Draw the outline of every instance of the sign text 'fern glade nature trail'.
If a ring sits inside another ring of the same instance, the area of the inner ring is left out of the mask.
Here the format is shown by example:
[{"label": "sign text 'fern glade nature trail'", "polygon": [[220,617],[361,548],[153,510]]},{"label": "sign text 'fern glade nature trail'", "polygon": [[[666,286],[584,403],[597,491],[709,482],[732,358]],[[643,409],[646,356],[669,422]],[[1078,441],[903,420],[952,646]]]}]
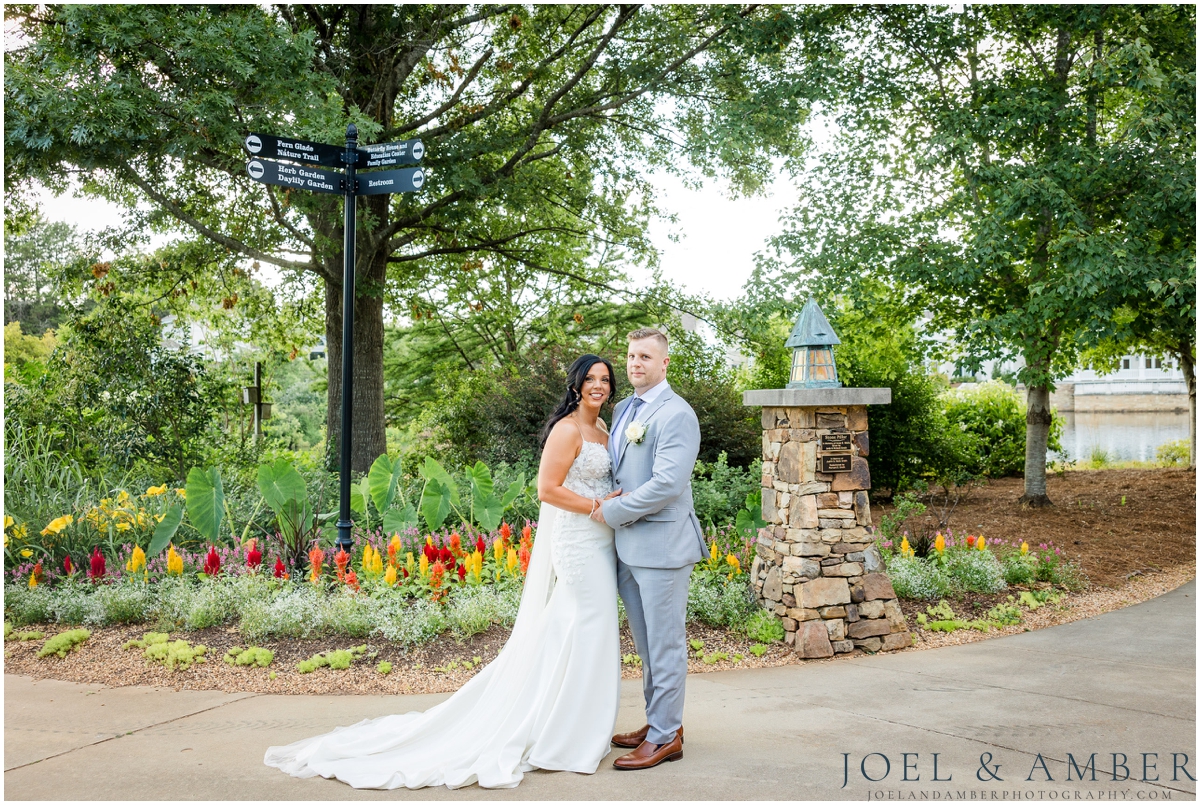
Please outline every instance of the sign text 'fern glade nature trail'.
[{"label": "sign text 'fern glade nature trail'", "polygon": [[[342,288],[343,310],[340,470],[340,500],[337,545],[348,553],[352,550],[351,489],[350,467],[352,435],[354,291],[355,271],[356,197],[362,195],[375,195],[418,191],[426,181],[425,171],[418,167],[376,172],[357,175],[357,167],[379,167],[418,163],[425,153],[423,143],[417,139],[370,145],[361,150],[357,147],[357,127],[352,123],[347,126],[345,147],[259,133],[249,133],[242,146],[252,156],[245,167],[250,178],[261,183],[325,193],[341,193],[344,197],[344,264]],[[330,167],[344,167],[344,172],[321,169]]]}]

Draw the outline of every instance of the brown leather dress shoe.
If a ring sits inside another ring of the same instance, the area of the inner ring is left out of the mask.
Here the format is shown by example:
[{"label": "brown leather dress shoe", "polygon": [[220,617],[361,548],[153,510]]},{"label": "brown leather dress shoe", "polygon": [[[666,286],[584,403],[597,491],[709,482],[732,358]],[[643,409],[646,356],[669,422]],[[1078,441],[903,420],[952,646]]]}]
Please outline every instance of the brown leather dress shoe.
[{"label": "brown leather dress shoe", "polygon": [[656,766],[665,761],[676,761],[683,757],[682,743],[681,736],[677,734],[672,741],[661,746],[645,741],[632,752],[615,759],[613,766],[619,770],[637,770],[650,768]]},{"label": "brown leather dress shoe", "polygon": [[[616,746],[626,748],[637,748],[640,744],[646,740],[650,725],[646,725],[634,732],[613,735],[611,743]],[[683,743],[683,728],[682,724],[677,733],[681,743]]]}]

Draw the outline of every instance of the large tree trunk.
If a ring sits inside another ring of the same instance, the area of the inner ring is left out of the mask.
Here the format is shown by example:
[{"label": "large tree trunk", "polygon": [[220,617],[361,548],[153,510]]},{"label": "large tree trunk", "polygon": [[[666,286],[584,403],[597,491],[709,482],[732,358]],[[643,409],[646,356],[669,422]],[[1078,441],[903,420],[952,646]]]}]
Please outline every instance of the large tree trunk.
[{"label": "large tree trunk", "polygon": [[1027,387],[1026,443],[1025,460],[1025,493],[1020,499],[1020,504],[1035,507],[1043,507],[1053,505],[1046,492],[1046,458],[1050,425],[1052,420],[1049,402],[1050,391],[1047,385]]},{"label": "large tree trunk", "polygon": [[1196,381],[1194,359],[1193,355],[1184,349],[1176,353],[1183,371],[1187,385],[1189,401],[1189,466],[1194,468],[1196,464]]},{"label": "large tree trunk", "polygon": [[[383,374],[383,301],[380,296],[364,296],[358,279],[354,320],[351,470],[355,473],[366,473],[376,458],[386,450]],[[327,280],[325,286],[325,323],[328,376],[327,444],[326,459],[328,468],[335,471],[339,465],[341,437],[341,400],[343,301],[341,282],[334,283]]]}]

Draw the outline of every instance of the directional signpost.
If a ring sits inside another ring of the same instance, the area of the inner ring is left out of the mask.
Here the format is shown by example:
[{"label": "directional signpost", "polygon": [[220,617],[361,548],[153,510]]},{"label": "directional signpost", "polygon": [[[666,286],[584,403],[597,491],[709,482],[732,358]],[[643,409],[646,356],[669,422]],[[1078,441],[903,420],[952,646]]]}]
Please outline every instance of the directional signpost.
[{"label": "directional signpost", "polygon": [[[415,139],[357,147],[357,127],[351,123],[347,128],[345,147],[259,133],[250,133],[244,141],[244,148],[252,157],[247,163],[246,170],[251,179],[262,183],[326,193],[344,194],[344,251],[340,481],[340,501],[337,544],[349,554],[352,547],[352,526],[350,500],[350,468],[352,425],[354,286],[356,196],[419,191],[425,183],[425,170],[418,167],[358,174],[356,169],[416,164],[424,155],[423,142]],[[344,168],[341,172],[321,168]]]}]

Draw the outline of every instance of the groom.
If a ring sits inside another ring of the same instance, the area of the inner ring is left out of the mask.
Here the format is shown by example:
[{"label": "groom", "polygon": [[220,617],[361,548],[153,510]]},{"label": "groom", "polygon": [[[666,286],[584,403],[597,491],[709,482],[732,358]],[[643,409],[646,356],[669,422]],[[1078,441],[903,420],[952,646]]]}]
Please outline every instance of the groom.
[{"label": "groom", "polygon": [[644,328],[628,334],[627,373],[636,395],[622,401],[615,408],[611,441],[615,486],[628,491],[620,497],[605,500],[592,516],[614,528],[619,592],[624,604],[638,653],[642,659],[647,725],[636,732],[613,736],[614,745],[635,749],[613,763],[620,770],[642,769],[682,758],[684,690],[687,669],[686,618],[689,578],[693,565],[706,555],[701,528],[694,511],[690,480],[701,442],[698,421],[692,408],[670,388],[665,379],[668,362],[668,338],[657,329]]}]

